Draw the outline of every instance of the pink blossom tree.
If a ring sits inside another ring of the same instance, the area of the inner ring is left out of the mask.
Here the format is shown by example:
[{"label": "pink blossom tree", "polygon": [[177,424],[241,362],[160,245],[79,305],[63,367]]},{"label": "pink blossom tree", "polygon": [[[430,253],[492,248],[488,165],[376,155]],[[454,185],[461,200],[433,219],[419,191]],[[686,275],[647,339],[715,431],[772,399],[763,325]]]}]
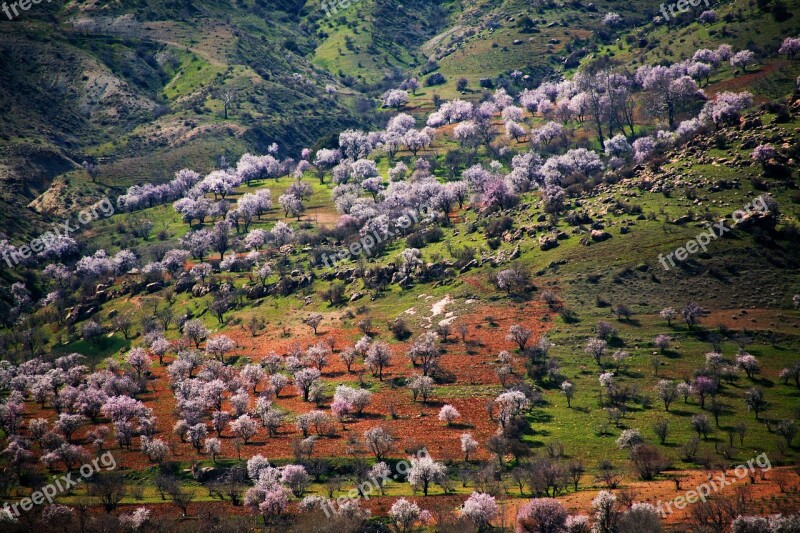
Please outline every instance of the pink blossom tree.
[{"label": "pink blossom tree", "polygon": [[151,358],[148,356],[146,351],[142,348],[134,348],[127,353],[126,361],[135,372],[137,376],[137,380],[140,380],[143,373],[148,372],[152,364]]},{"label": "pink blossom tree", "polygon": [[197,319],[193,319],[186,322],[183,326],[183,333],[189,341],[194,342],[195,348],[199,348],[200,343],[204,341],[209,336],[209,331],[201,321]]},{"label": "pink blossom tree", "polygon": [[381,461],[391,450],[394,444],[395,439],[387,430],[380,426],[376,426],[369,429],[364,433],[364,441],[373,453],[378,461]]},{"label": "pink blossom tree", "polygon": [[410,458],[410,466],[408,472],[408,481],[413,487],[422,489],[424,495],[427,496],[431,484],[440,484],[445,481],[447,474],[444,464],[434,461],[428,454],[423,456]]},{"label": "pink blossom tree", "polygon": [[461,445],[461,449],[465,456],[465,462],[469,461],[469,457],[476,451],[478,447],[478,443],[470,433],[463,433],[460,438]]},{"label": "pink blossom tree", "polygon": [[83,415],[77,414],[60,413],[54,425],[55,429],[62,432],[66,438],[68,442],[71,441],[72,435],[77,431],[88,421]]},{"label": "pink blossom tree", "polygon": [[230,424],[231,431],[246,444],[257,432],[257,424],[249,415],[243,414]]},{"label": "pink blossom tree", "polygon": [[557,500],[549,498],[535,498],[521,507],[517,514],[516,523],[516,533],[563,533],[568,514],[566,509]]},{"label": "pink blossom tree", "polygon": [[390,365],[391,359],[391,352],[388,345],[383,342],[375,342],[367,349],[365,361],[366,367],[371,370],[374,376],[378,377],[382,381],[383,370]]},{"label": "pink blossom tree", "polygon": [[800,38],[794,37],[786,37],[783,42],[777,53],[786,54],[788,59],[793,59],[798,52],[800,52]]},{"label": "pink blossom tree", "polygon": [[408,93],[404,90],[392,89],[385,92],[381,97],[383,107],[393,107],[399,110],[409,102],[409,98]]},{"label": "pink blossom tree", "polygon": [[641,67],[637,73],[643,88],[649,94],[650,110],[656,116],[666,115],[671,129],[675,129],[675,116],[698,95],[698,88],[694,80],[689,76],[681,75],[673,69],[661,66]]},{"label": "pink blossom tree", "polygon": [[705,24],[714,24],[717,20],[717,15],[716,11],[712,10],[707,10],[702,12],[700,16],[698,17],[700,21]]},{"label": "pink blossom tree", "polygon": [[446,425],[450,426],[456,420],[461,417],[460,413],[458,412],[456,408],[449,404],[445,404],[441,409],[438,415],[439,420],[446,423]]},{"label": "pink blossom tree", "polygon": [[282,468],[280,481],[288,486],[294,496],[301,498],[309,483],[309,476],[304,466],[290,464]]},{"label": "pink blossom tree", "polygon": [[391,519],[398,533],[411,533],[419,522],[425,521],[425,519],[430,517],[429,513],[423,510],[416,504],[404,498],[399,498],[392,506],[388,513],[389,518]]},{"label": "pink blossom tree", "polygon": [[766,168],[769,161],[777,156],[777,151],[771,146],[767,144],[761,144],[755,148],[751,155],[751,159],[755,161],[760,163],[762,167]]},{"label": "pink blossom tree", "polygon": [[208,431],[206,425],[203,423],[198,423],[189,427],[188,428],[186,434],[190,442],[195,449],[199,453],[203,445],[203,442],[207,435]]},{"label": "pink blossom tree", "polygon": [[748,66],[756,63],[756,58],[755,53],[749,50],[741,50],[733,55],[730,59],[730,64],[737,68],[741,68],[743,72],[747,73],[747,68]]},{"label": "pink blossom tree", "polygon": [[258,385],[264,376],[264,371],[260,364],[248,364],[239,372],[242,379],[247,385],[248,387],[252,388],[254,395],[257,391]]},{"label": "pink blossom tree", "polygon": [[279,517],[287,511],[289,506],[289,498],[284,488],[274,486],[263,492],[263,496],[257,506],[258,511],[262,515],[265,525],[270,523],[273,520]]},{"label": "pink blossom tree", "polygon": [[441,356],[437,342],[437,337],[435,333],[427,332],[416,339],[407,353],[408,357],[414,365],[418,365],[422,367],[423,376],[427,376],[437,365]]},{"label": "pink blossom tree", "polygon": [[761,368],[759,362],[756,357],[748,353],[744,352],[736,356],[736,365],[743,369],[749,378],[752,379],[754,375],[760,373]]},{"label": "pink blossom tree", "polygon": [[236,348],[236,342],[226,335],[217,335],[217,336],[209,338],[206,343],[206,353],[224,364],[225,362],[225,355]]},{"label": "pink blossom tree", "polygon": [[698,376],[692,384],[692,389],[697,396],[701,408],[704,408],[706,399],[710,395],[715,395],[717,391],[718,387],[716,382],[708,377],[704,376]]},{"label": "pink blossom tree", "polygon": [[294,374],[294,384],[297,389],[302,395],[304,401],[308,401],[310,392],[315,383],[317,383],[320,377],[320,372],[316,369],[310,369],[306,368],[298,371]]},{"label": "pink blossom tree", "polygon": [[489,528],[492,520],[498,516],[499,512],[499,508],[493,496],[485,493],[473,492],[465,502],[462,507],[462,514],[474,524],[479,531],[483,531]]},{"label": "pink blossom tree", "polygon": [[565,380],[565,381],[561,383],[560,388],[562,393],[567,398],[568,408],[571,408],[571,401],[574,396],[575,392],[575,387],[573,383]]}]

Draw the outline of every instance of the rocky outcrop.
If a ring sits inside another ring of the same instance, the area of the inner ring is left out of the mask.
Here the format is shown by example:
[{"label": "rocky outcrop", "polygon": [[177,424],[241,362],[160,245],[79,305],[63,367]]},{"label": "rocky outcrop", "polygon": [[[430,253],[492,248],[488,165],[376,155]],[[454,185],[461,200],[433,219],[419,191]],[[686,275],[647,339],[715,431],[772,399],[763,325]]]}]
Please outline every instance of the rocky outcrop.
[{"label": "rocky outcrop", "polygon": [[544,251],[549,250],[558,246],[558,241],[555,235],[544,235],[539,238],[539,245],[541,250]]}]

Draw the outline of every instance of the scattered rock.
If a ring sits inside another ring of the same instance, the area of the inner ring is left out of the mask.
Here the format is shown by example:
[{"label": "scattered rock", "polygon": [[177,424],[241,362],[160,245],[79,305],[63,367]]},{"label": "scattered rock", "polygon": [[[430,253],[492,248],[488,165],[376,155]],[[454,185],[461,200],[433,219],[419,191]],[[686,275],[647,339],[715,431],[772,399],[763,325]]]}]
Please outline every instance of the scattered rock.
[{"label": "scattered rock", "polygon": [[545,251],[557,247],[559,243],[558,244],[557,238],[552,235],[543,235],[539,240],[540,250]]},{"label": "scattered rock", "polygon": [[360,292],[356,292],[350,297],[349,301],[352,302],[356,301],[364,297],[365,295],[364,293]]},{"label": "scattered rock", "polygon": [[611,234],[606,231],[602,230],[591,230],[591,236],[592,240],[599,242],[604,241],[612,237]]}]

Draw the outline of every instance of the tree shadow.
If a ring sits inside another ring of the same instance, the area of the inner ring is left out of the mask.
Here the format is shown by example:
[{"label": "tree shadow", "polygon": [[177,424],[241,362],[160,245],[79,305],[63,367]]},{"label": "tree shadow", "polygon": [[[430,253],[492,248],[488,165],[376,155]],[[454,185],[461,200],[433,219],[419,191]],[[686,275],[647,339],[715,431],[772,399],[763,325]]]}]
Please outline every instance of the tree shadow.
[{"label": "tree shadow", "polygon": [[659,356],[660,355],[668,359],[676,359],[680,358],[680,354],[676,351],[674,350],[666,349],[664,350],[659,352]]},{"label": "tree shadow", "polygon": [[545,424],[551,422],[553,419],[553,415],[544,411],[538,410],[530,413],[528,418],[531,423]]},{"label": "tree shadow", "polygon": [[359,415],[354,415],[354,420],[383,420],[386,416],[376,413],[363,412]]},{"label": "tree shadow", "polygon": [[613,348],[620,348],[625,346],[624,340],[620,337],[616,335],[615,336],[607,338],[606,342],[608,347]]}]

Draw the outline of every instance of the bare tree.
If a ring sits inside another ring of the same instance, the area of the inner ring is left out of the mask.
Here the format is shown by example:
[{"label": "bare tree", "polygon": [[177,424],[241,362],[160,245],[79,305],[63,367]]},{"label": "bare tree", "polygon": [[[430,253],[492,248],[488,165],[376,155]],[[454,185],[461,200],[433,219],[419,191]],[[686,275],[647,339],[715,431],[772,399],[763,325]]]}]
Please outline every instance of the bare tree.
[{"label": "bare tree", "polygon": [[106,512],[109,513],[113,512],[126,494],[126,490],[123,476],[115,471],[101,475],[95,476],[91,485],[90,492],[92,495],[98,497]]},{"label": "bare tree", "polygon": [[188,516],[188,508],[196,494],[194,489],[184,489],[179,482],[174,482],[170,487],[169,494],[173,502],[181,511],[184,517]]},{"label": "bare tree", "polygon": [[457,331],[462,341],[462,343],[466,344],[467,340],[466,339],[469,329],[467,325],[465,324],[459,324],[457,327]]},{"label": "bare tree", "polygon": [[577,493],[579,483],[582,476],[585,472],[585,469],[582,460],[576,460],[570,462],[568,466],[568,470],[573,483],[574,489]]},{"label": "bare tree", "polygon": [[318,313],[314,313],[305,319],[304,322],[307,325],[312,328],[315,335],[317,334],[317,330],[319,326],[323,319],[322,315]]},{"label": "bare tree", "polygon": [[125,314],[121,314],[114,317],[113,322],[113,326],[115,330],[121,332],[126,340],[130,338],[131,329],[133,324],[131,319],[129,315]]},{"label": "bare tree", "polygon": [[519,347],[520,351],[524,351],[527,344],[532,334],[532,331],[520,325],[512,325],[509,329],[506,339],[515,342]]},{"label": "bare tree", "polygon": [[246,329],[251,333],[252,337],[256,337],[261,330],[266,326],[266,321],[261,317],[253,315],[249,320],[246,325]]},{"label": "bare tree", "polygon": [[98,177],[100,172],[99,167],[95,162],[91,161],[84,161],[81,165],[90,177],[93,183],[95,182],[97,177]]},{"label": "bare tree", "polygon": [[598,465],[598,480],[604,483],[608,489],[615,489],[619,483],[620,477],[614,464],[606,460],[602,460]]},{"label": "bare tree", "polygon": [[223,104],[224,116],[225,119],[228,119],[229,111],[237,101],[237,93],[235,89],[226,87],[220,88],[217,93],[217,97],[221,100]]}]

